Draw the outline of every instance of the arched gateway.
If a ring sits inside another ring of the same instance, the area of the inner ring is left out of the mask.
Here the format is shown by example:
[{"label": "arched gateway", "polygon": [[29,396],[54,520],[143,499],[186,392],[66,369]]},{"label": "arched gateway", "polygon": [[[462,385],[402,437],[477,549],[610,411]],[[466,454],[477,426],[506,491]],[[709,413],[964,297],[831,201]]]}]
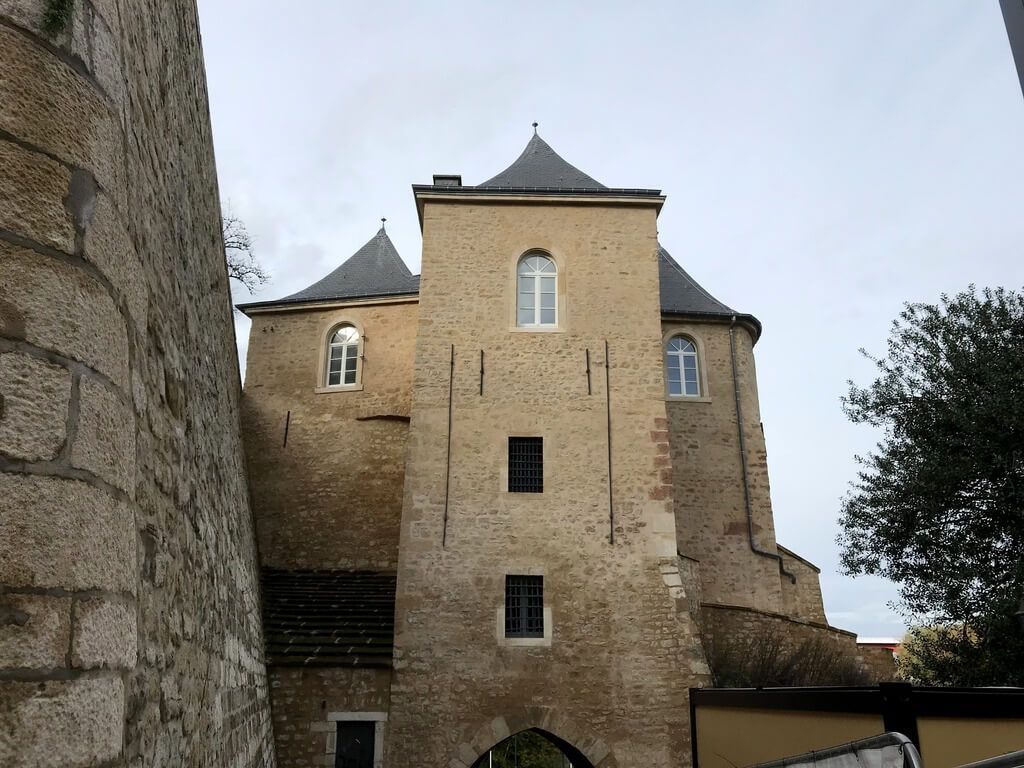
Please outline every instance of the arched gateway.
[{"label": "arched gateway", "polygon": [[518,732],[509,736],[486,751],[477,759],[471,768],[594,768],[593,763],[578,749],[568,742],[549,732],[535,728]]}]

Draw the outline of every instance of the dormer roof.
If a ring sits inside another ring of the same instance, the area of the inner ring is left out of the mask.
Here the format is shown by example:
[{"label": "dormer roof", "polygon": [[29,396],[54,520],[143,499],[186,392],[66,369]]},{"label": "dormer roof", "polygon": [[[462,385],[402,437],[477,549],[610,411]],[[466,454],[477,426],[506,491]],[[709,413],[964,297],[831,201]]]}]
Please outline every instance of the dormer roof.
[{"label": "dormer roof", "polygon": [[337,300],[393,297],[418,294],[420,277],[412,274],[402,259],[382,225],[376,235],[331,273],[304,289],[278,300],[248,303],[238,305],[240,309]]},{"label": "dormer roof", "polygon": [[567,162],[560,156],[535,132],[521,154],[508,168],[486,181],[478,185],[477,188],[498,188],[507,189],[538,188],[568,190],[607,190],[607,187]]}]

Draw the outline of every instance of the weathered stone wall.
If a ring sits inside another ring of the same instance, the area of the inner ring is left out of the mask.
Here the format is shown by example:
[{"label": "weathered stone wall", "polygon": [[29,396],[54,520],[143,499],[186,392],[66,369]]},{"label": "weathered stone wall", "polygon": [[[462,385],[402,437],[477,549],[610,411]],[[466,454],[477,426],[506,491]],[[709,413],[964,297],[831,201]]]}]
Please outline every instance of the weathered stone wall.
[{"label": "weathered stone wall", "polygon": [[220,232],[218,199],[196,13],[192,2],[0,0],[0,764],[7,766],[273,766],[258,606],[255,551],[238,430],[238,376]]},{"label": "weathered stone wall", "polygon": [[[679,569],[672,503],[672,476],[665,411],[654,209],[591,205],[480,203],[426,204],[423,219],[423,273],[396,606],[396,663],[385,763],[393,768],[406,765],[467,766],[488,748],[516,730],[539,726],[570,742],[602,766],[676,767],[689,759],[687,688],[703,681],[706,668]],[[514,330],[515,268],[518,257],[534,247],[548,250],[558,263],[560,328],[552,333]],[[542,574],[552,634],[549,645],[513,646],[504,641],[503,616],[505,574]],[[507,493],[507,436],[532,435],[544,437],[544,493]],[[610,394],[615,542],[609,543],[607,398]],[[450,348],[455,345],[450,473],[446,470]],[[604,341],[610,345],[610,391],[605,387]],[[587,388],[586,350],[591,354],[591,394]],[[480,351],[484,352],[483,394],[480,376]]]},{"label": "weathered stone wall", "polygon": [[[338,720],[328,719],[340,713],[388,713],[391,669],[379,668],[327,668],[271,667],[269,671],[278,768],[307,768],[320,765],[334,765],[333,757]],[[409,760],[406,765],[418,764],[416,760]]]},{"label": "weathered stone wall", "polygon": [[888,648],[858,644],[858,658],[873,680],[880,682],[896,681],[901,679],[893,652]]},{"label": "weathered stone wall", "polygon": [[[253,313],[243,405],[243,429],[262,563],[267,566],[289,568],[396,569],[418,305],[414,302],[355,305],[325,309]],[[320,379],[327,333],[340,322],[354,323],[363,334],[362,389],[323,391]]]},{"label": "weathered stone wall", "polygon": [[782,613],[792,618],[825,624],[827,620],[824,610],[819,577],[820,569],[795,553],[780,545],[776,548],[782,560],[785,570],[795,577],[795,581],[785,577],[781,577],[782,599]]},{"label": "weathered stone wall", "polygon": [[[731,358],[729,324],[664,321],[662,328],[665,339],[681,333],[696,341],[704,369],[704,397],[697,399],[668,398],[666,403],[673,468],[675,515],[681,553],[699,560],[703,597],[707,602],[730,604],[777,612],[783,610],[778,561],[754,553],[750,546],[744,493]],[[746,445],[755,542],[759,549],[776,552],[765,443],[761,423],[751,334],[745,326],[735,326],[737,368]]]},{"label": "weathered stone wall", "polygon": [[711,659],[722,658],[725,651],[739,649],[744,653],[756,653],[770,647],[772,642],[780,642],[782,648],[793,649],[806,642],[824,642],[827,647],[833,645],[843,657],[849,659],[853,668],[860,670],[864,684],[893,680],[896,669],[890,653],[887,662],[872,650],[858,647],[854,633],[831,626],[824,622],[795,619],[782,614],[718,604],[704,603],[701,610],[701,625],[705,646]]}]

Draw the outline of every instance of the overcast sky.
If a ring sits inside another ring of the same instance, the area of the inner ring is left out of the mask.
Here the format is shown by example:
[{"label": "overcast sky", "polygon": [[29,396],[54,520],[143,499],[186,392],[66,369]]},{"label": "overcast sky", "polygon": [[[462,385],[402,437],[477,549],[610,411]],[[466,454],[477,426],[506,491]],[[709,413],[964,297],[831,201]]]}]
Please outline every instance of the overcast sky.
[{"label": "overcast sky", "polygon": [[[1022,287],[1024,279],[1024,105],[997,0],[734,2],[444,2],[426,3],[199,0],[222,198],[253,234],[259,258],[274,276],[257,298],[274,299],[304,287],[332,270],[374,234],[381,218],[410,268],[418,273],[421,242],[410,184],[430,182],[433,173],[461,173],[466,183],[479,183],[513,162],[531,136],[530,122],[565,159],[610,187],[660,187],[668,196],[659,224],[661,242],[701,284],[726,304],[761,318],[765,332],[756,349],[778,540],[819,565],[826,609],[832,623],[868,636],[901,634],[902,620],[887,606],[897,591],[881,580],[841,576],[836,543],[838,504],[855,472],[854,453],[869,451],[878,435],[846,422],[838,402],[849,378],[865,384],[873,371],[856,350],[883,352],[890,323],[905,301],[931,301],[968,285]],[[243,361],[249,323],[238,319],[238,340]]]}]

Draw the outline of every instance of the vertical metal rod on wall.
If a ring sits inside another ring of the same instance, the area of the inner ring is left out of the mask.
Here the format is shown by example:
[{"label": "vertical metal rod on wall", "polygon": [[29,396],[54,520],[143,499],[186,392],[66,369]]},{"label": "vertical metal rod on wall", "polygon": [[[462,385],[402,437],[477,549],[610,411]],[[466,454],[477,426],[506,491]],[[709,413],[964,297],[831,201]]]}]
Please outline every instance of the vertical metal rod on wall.
[{"label": "vertical metal rod on wall", "polygon": [[450,350],[450,364],[448,398],[448,413],[447,438],[445,491],[444,502],[443,528],[442,539],[442,547],[444,548],[446,544],[446,540],[448,520],[450,469],[451,441],[452,427],[452,403],[453,387],[454,365],[454,344],[452,344]]},{"label": "vertical metal rod on wall", "polygon": [[480,349],[480,376],[479,393],[481,397],[483,395],[484,379],[484,351]]},{"label": "vertical metal rod on wall", "polygon": [[587,389],[588,396],[592,394],[591,374],[590,357],[589,352],[589,348],[587,348],[585,353],[586,367]]},{"label": "vertical metal rod on wall", "polygon": [[615,541],[614,524],[613,491],[612,468],[612,434],[611,423],[609,346],[606,339],[604,345],[605,352],[606,394],[607,428],[607,445],[608,479],[609,525],[609,540],[612,545]]},{"label": "vertical metal rod on wall", "polygon": [[287,446],[287,442],[290,423],[290,409],[286,416],[286,421],[284,431],[283,444],[282,448]]}]

